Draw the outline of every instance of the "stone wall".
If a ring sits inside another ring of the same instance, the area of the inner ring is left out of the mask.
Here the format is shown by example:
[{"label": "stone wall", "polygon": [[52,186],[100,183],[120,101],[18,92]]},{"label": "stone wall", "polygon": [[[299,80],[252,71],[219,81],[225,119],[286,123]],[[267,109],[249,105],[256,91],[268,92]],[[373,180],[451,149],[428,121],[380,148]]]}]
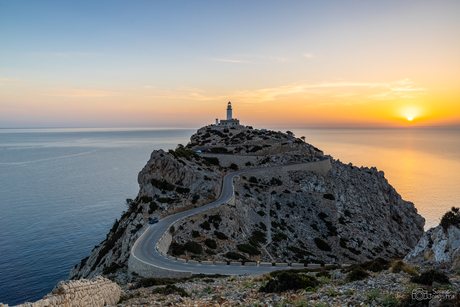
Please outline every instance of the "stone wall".
[{"label": "stone wall", "polygon": [[[91,280],[81,279],[82,280],[62,281],[57,284],[51,293],[44,297],[45,298],[34,303],[25,303],[14,307],[94,307],[114,305],[120,300],[121,290],[119,286],[111,281],[98,275],[97,277]],[[5,306],[0,303],[0,307]]]}]

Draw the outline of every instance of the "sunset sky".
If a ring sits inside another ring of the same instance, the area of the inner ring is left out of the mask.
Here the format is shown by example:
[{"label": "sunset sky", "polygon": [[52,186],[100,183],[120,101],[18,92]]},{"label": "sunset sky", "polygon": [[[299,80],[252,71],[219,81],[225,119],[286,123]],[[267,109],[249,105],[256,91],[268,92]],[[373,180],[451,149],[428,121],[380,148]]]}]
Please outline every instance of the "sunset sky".
[{"label": "sunset sky", "polygon": [[96,1],[0,0],[0,128],[31,127],[200,127],[225,117],[226,102],[232,101],[235,116],[244,124],[263,127],[460,125],[460,0],[415,1],[295,1]]}]

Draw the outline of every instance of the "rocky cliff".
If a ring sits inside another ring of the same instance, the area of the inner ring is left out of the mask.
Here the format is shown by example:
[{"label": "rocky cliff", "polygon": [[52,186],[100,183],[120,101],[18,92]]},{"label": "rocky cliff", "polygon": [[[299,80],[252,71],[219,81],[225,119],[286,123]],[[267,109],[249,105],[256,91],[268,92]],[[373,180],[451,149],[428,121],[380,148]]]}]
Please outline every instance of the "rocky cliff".
[{"label": "rocky cliff", "polygon": [[104,241],[94,249],[90,255],[72,269],[70,278],[90,277],[103,273],[108,274],[116,271],[126,265],[130,249],[151,218],[159,218],[211,202],[219,195],[222,176],[234,170],[260,168],[278,165],[310,162],[330,158],[332,162],[332,169],[325,175],[310,171],[296,170],[262,170],[247,176],[240,176],[235,182],[235,204],[223,206],[185,220],[176,230],[169,253],[187,258],[223,260],[240,259],[307,262],[349,263],[378,257],[391,258],[404,256],[415,245],[423,233],[424,220],[417,212],[413,204],[402,199],[386,180],[383,173],[373,168],[359,168],[325,156],[319,149],[301,140],[280,132],[255,130],[247,128],[218,130],[211,127],[204,127],[191,137],[191,142],[185,147],[179,146],[173,151],[154,151],[138,178],[140,188],[138,196],[133,200],[127,200],[128,210],[115,223]]},{"label": "rocky cliff", "polygon": [[442,218],[439,226],[429,229],[422,237],[415,248],[405,257],[405,260],[412,263],[425,265],[440,266],[451,269],[460,269],[460,209],[453,207],[451,211],[447,212]]}]

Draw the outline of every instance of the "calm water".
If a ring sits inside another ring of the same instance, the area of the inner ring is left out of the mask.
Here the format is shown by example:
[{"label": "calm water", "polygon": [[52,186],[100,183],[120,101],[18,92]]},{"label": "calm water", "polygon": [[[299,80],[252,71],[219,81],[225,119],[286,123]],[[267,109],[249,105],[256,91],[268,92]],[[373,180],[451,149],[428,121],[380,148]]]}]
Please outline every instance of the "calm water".
[{"label": "calm water", "polygon": [[[102,241],[115,220],[125,208],[124,199],[136,197],[138,190],[137,175],[148,159],[152,150],[174,148],[179,143],[185,144],[195,130],[185,129],[176,130],[154,129],[46,129],[36,130],[0,129],[0,302],[12,305],[40,299],[53,288],[56,283],[67,278],[71,268],[90,253],[93,247]],[[413,201],[419,211],[427,220],[427,227],[436,226],[442,214],[454,205],[458,206],[460,177],[460,129],[311,129],[289,128],[298,136],[306,135],[306,141],[346,163],[351,162],[355,165],[375,166],[380,170],[384,170],[388,180],[406,200]]]}]

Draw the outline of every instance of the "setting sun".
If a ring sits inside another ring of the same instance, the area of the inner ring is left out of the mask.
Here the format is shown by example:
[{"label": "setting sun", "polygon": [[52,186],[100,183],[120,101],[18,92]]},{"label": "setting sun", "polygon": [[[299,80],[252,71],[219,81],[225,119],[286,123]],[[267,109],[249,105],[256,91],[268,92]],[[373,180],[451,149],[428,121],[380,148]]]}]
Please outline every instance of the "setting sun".
[{"label": "setting sun", "polygon": [[408,119],[407,117],[408,121],[412,121],[413,119],[413,117],[408,117]]}]

